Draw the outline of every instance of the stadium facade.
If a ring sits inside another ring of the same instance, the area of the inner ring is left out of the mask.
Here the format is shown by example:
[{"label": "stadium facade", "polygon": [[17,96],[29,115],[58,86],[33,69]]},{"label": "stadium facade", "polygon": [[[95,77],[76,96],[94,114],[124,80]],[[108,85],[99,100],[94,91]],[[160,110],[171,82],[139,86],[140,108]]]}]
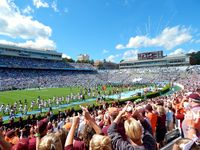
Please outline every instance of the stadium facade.
[{"label": "stadium facade", "polygon": [[75,71],[96,71],[96,70],[91,64],[85,63],[76,63],[64,62],[62,59],[62,54],[52,50],[42,50],[29,48],[25,48],[11,45],[6,45],[0,44],[0,69],[3,68],[7,68],[26,69],[44,69],[63,70],[70,71],[68,70]]},{"label": "stadium facade", "polygon": [[138,60],[125,60],[120,62],[119,67],[121,69],[133,68],[150,67],[154,67],[173,66],[177,66],[190,65],[190,55],[188,54],[171,55],[167,56],[163,56],[163,52],[161,51],[153,51],[155,52],[139,53],[138,56]]},{"label": "stadium facade", "polygon": [[59,53],[55,51],[51,50],[42,50],[27,48],[17,47],[19,46],[6,45],[0,44],[0,55],[11,56],[21,57],[25,57],[41,59],[56,60],[62,60],[62,53]]}]

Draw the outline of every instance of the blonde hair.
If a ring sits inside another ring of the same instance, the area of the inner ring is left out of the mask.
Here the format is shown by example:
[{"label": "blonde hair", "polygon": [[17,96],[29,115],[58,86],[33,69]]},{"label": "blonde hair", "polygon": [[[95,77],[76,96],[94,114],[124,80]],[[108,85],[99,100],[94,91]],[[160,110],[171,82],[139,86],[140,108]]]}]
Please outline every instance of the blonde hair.
[{"label": "blonde hair", "polygon": [[62,144],[63,150],[64,148],[64,147],[67,135],[67,131],[63,128],[62,128],[56,132],[55,135],[60,138]]},{"label": "blonde hair", "polygon": [[164,115],[165,114],[165,110],[163,106],[158,106],[157,109],[158,114],[160,115]]},{"label": "blonde hair", "polygon": [[108,136],[104,136],[96,134],[94,135],[93,136],[90,142],[90,148],[88,149],[93,150],[112,150],[111,140]]},{"label": "blonde hair", "polygon": [[140,123],[133,118],[129,118],[131,119],[125,121],[124,125],[126,133],[126,134],[133,142],[136,141],[141,140],[142,136],[142,128]]},{"label": "blonde hair", "polygon": [[62,144],[60,138],[53,133],[46,135],[42,138],[40,143],[39,146],[39,150],[62,150],[63,148],[62,149]]}]

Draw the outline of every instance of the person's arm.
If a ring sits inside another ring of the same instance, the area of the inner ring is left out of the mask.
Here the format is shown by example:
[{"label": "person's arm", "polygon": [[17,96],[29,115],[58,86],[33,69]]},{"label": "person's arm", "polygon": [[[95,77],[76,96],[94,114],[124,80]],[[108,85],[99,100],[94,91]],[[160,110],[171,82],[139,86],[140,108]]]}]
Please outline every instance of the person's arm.
[{"label": "person's arm", "polygon": [[137,111],[139,110],[135,110],[133,113],[133,117],[138,120],[139,120],[142,125],[144,130],[143,134],[143,138],[142,139],[144,147],[149,150],[156,150],[156,142],[153,136],[152,129],[151,125],[147,122],[147,120]]},{"label": "person's arm", "polygon": [[66,147],[73,144],[74,134],[78,124],[79,124],[79,116],[75,116],[77,117],[73,117],[73,122],[69,132],[67,136],[66,142],[65,143],[65,147]]},{"label": "person's arm", "polygon": [[97,135],[98,134],[101,134],[102,132],[100,127],[99,127],[91,116],[88,110],[87,109],[87,108],[82,107],[83,113],[85,117],[85,119],[89,121],[89,123],[95,131]]},{"label": "person's arm", "polygon": [[137,148],[132,145],[126,140],[124,140],[120,133],[117,130],[117,125],[120,121],[122,116],[126,110],[128,105],[130,104],[127,104],[118,115],[112,123],[108,129],[108,135],[111,139],[112,141],[112,145],[114,149],[124,149],[133,150],[137,150]]},{"label": "person's arm", "polygon": [[23,137],[23,132],[24,131],[20,130],[20,139],[24,138]]},{"label": "person's arm", "polygon": [[[36,150],[39,150],[39,146],[41,139],[40,134],[34,136],[36,136]],[[36,134],[37,134],[37,133],[36,132]]]},{"label": "person's arm", "polygon": [[197,137],[196,133],[197,133],[195,128],[194,128],[190,126],[189,125],[187,136],[187,138],[192,139],[195,137]]},{"label": "person's arm", "polygon": [[36,150],[39,150],[39,146],[41,139],[40,135],[41,136],[39,132],[39,129],[38,122],[37,120],[37,124],[35,130],[36,135],[35,133],[36,141]]},{"label": "person's arm", "polygon": [[24,132],[27,130],[23,128],[23,129],[20,130],[20,139],[23,139],[24,135]]},{"label": "person's arm", "polygon": [[119,123],[122,117],[122,116],[126,111],[129,104],[129,102],[128,102],[125,107],[121,110],[113,122],[117,124]]},{"label": "person's arm", "polygon": [[146,133],[147,130],[150,134],[152,134],[153,136],[152,127],[151,126],[145,118],[140,114],[138,110],[135,110],[133,113],[133,117],[138,120],[139,120],[143,127]]},{"label": "person's arm", "polygon": [[193,111],[189,112],[188,113],[186,116],[186,121],[188,126],[187,137],[188,138],[192,139],[193,138],[197,136],[197,130],[199,130],[200,118],[199,117],[195,117],[192,112]]}]

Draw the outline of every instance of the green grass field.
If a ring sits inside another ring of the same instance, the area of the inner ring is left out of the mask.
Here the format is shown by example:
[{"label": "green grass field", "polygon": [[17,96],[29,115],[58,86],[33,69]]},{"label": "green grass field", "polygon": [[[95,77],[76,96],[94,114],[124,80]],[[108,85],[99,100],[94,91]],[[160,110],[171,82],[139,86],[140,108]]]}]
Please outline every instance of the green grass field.
[{"label": "green grass field", "polygon": [[[60,97],[62,96],[67,97],[65,96],[72,94],[70,93],[76,94],[80,92],[81,90],[83,93],[87,92],[83,89],[85,88],[76,87],[70,88],[71,87],[67,87],[63,88],[54,88],[36,89],[19,90],[9,91],[1,91],[0,94],[0,104],[9,104],[13,105],[15,101],[19,101],[20,99],[23,103],[25,98],[26,99],[28,104],[28,108],[30,108],[30,104],[32,100],[36,100],[39,95],[41,99],[47,100],[55,96],[56,97]],[[95,91],[95,96],[96,98],[99,90],[101,93],[105,93],[106,95],[111,94],[115,94],[111,91],[115,91],[118,89],[120,93],[128,90],[128,88],[123,87],[123,88],[107,86],[106,90],[104,92],[101,87],[100,85],[98,88],[98,92],[96,89],[92,89],[90,90]],[[149,86],[154,86],[152,85],[134,85],[129,89],[132,90],[142,88]],[[67,108],[60,108],[53,111],[56,112],[60,110],[67,109],[68,109],[72,107],[76,108],[74,109],[79,109],[79,105],[74,105],[70,106],[67,106]],[[91,101],[80,104],[82,105],[87,105],[98,104],[95,100],[93,101]],[[34,110],[38,110],[37,106],[36,106],[32,109]],[[1,116],[5,116],[4,115],[1,111],[0,114]],[[85,96],[87,100],[88,99],[91,97]],[[72,100],[75,101],[81,101],[79,100]],[[55,106],[55,104],[52,105]],[[27,110],[30,111],[32,110]]]},{"label": "green grass field", "polygon": [[[71,87],[67,87],[63,88],[53,88],[35,89],[20,90],[6,91],[1,91],[0,94],[0,104],[9,104],[13,105],[14,103],[15,102],[21,100],[23,104],[25,99],[26,99],[28,104],[28,110],[29,112],[30,105],[32,100],[36,100],[39,95],[41,99],[48,100],[50,97],[51,99],[54,97],[60,97],[64,96],[64,98],[68,95],[72,94],[70,93],[76,94],[80,92],[81,91],[85,92],[85,90],[80,88],[81,87],[75,87],[69,88]],[[109,86],[106,91],[107,93],[109,89],[112,89]],[[33,109],[36,110],[38,109],[36,105]],[[87,99],[91,97],[85,96],[86,100]],[[4,115],[1,111],[0,114],[0,115]],[[75,101],[81,101],[79,100],[72,100]],[[100,86],[99,89],[101,89]],[[97,95],[97,93],[94,94]],[[55,105],[54,103],[53,106]]]},{"label": "green grass field", "polygon": [[[1,91],[0,94],[0,105],[3,104],[8,104],[12,105],[16,102],[19,102],[20,99],[22,103],[24,103],[26,98],[28,106],[28,111],[37,110],[38,110],[38,106],[35,105],[32,110],[31,108],[30,110],[31,101],[34,100],[36,101],[38,97],[46,101],[49,99],[51,99],[54,97],[60,97],[64,96],[64,101],[67,95],[71,95],[72,92],[74,95],[81,92],[84,93],[86,99],[92,98],[92,94],[90,97],[86,95],[87,91],[82,87],[66,87],[64,88],[54,88],[34,89],[19,90],[7,91]],[[101,86],[99,86],[97,91],[95,88],[91,88],[91,93],[94,93],[94,97],[97,97],[99,92],[103,93],[107,95],[111,95],[116,94],[112,92],[114,91],[119,91],[120,93],[128,90],[128,88],[127,87],[109,86],[106,87],[106,90],[103,91]],[[132,90],[142,88],[148,85],[134,85],[131,87],[129,87],[131,91]],[[84,105],[96,103],[95,99],[94,101],[86,102]],[[79,99],[74,99],[74,100],[70,100],[70,104],[73,101],[73,102],[78,101],[83,101]],[[54,103],[51,104],[51,106],[57,106],[54,100]],[[0,115],[6,115],[1,112],[0,111]],[[65,101],[61,104],[66,104],[66,101]],[[19,111],[16,112],[19,113]]]},{"label": "green grass field", "polygon": [[68,95],[72,93],[77,93],[79,92],[79,88],[75,87],[76,88],[54,88],[38,89],[24,90],[6,91],[0,92],[0,102],[5,104],[10,103],[14,103],[15,101],[22,100],[22,103],[26,98],[29,103],[31,100],[36,100],[39,95],[41,98],[46,100],[53,97],[54,96],[64,96]]},{"label": "green grass field", "polygon": [[[17,101],[21,100],[23,103],[26,98],[28,103],[32,101],[32,100],[36,100],[39,95],[42,99],[47,100],[50,98],[54,97],[53,96],[57,97],[58,96],[62,96],[66,97],[66,96],[71,94],[71,93],[75,94],[81,91],[84,92],[85,92],[84,88],[78,87],[67,87],[63,88],[52,88],[36,89],[19,90],[7,91],[0,91],[0,104],[12,104],[16,101]],[[107,86],[106,90],[104,91],[107,95],[109,92],[110,91],[115,90],[119,87],[115,87]],[[134,85],[136,86],[132,86],[131,89],[134,89],[143,87],[145,85]],[[98,90],[102,92],[101,85],[100,87],[99,85]],[[94,89],[90,89],[93,91],[95,91],[96,96],[97,95],[97,91]],[[123,92],[127,90],[127,88],[123,88]],[[122,89],[118,89],[121,91]],[[88,97],[86,96],[86,98],[90,98]]]},{"label": "green grass field", "polygon": [[[39,95],[41,99],[47,100],[50,98],[55,97],[53,96],[58,97],[64,96],[65,98],[66,96],[71,94],[71,93],[75,94],[80,92],[81,91],[85,92],[84,89],[82,89],[77,87],[69,88],[71,87],[68,87],[64,88],[50,88],[40,89],[23,90],[5,91],[1,91],[0,94],[0,104],[12,104],[16,101],[22,100],[20,101],[24,102],[25,98],[26,99],[28,103],[29,106],[32,100],[36,100]],[[105,92],[107,95],[109,92],[109,91],[114,89],[117,87],[107,87],[106,91]],[[97,92],[95,89],[95,96],[97,96]],[[86,96],[85,95],[86,99],[91,98],[87,96]],[[99,87],[99,89],[102,93],[101,87]],[[127,90],[125,87],[124,91]]]}]

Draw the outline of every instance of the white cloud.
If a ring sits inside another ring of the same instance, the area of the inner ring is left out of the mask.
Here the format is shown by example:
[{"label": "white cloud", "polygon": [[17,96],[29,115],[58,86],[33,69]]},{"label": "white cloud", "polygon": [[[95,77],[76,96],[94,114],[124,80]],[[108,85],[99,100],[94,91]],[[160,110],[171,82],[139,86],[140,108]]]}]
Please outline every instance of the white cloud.
[{"label": "white cloud", "polygon": [[56,44],[51,40],[43,38],[38,38],[34,40],[28,40],[24,42],[17,43],[9,41],[4,40],[0,40],[0,44],[10,45],[22,47],[27,48],[29,48],[43,50],[55,50],[56,48]]},{"label": "white cloud", "polygon": [[198,52],[198,50],[192,49],[190,49],[187,53],[184,49],[180,48],[178,49],[177,49],[173,52],[169,54],[169,56],[174,55],[182,54],[189,53]]},{"label": "white cloud", "polygon": [[187,52],[189,53],[198,52],[200,50],[191,49]]},{"label": "white cloud", "polygon": [[[42,48],[46,49],[47,48],[51,49],[55,49],[55,43],[51,40],[48,38],[51,36],[52,30],[50,27],[43,24],[36,20],[35,20],[30,16],[26,16],[21,14],[21,13],[17,7],[14,3],[8,0],[1,0],[0,7],[0,27],[1,25],[0,31],[0,35],[4,35],[14,39],[18,38],[25,41],[26,42],[19,43],[15,43],[15,45],[28,47],[27,46],[38,48]],[[13,42],[10,43],[14,44]],[[9,41],[6,42],[9,43]]]},{"label": "white cloud", "polygon": [[118,49],[122,49],[127,48],[121,44],[118,44],[118,46],[117,44],[115,48]]},{"label": "white cloud", "polygon": [[62,59],[63,58],[71,59],[71,57],[63,53],[62,55]]},{"label": "white cloud", "polygon": [[109,53],[109,51],[105,49],[104,48],[102,53],[104,54]]},{"label": "white cloud", "polygon": [[57,2],[58,1],[54,0],[51,5],[51,6],[55,12],[59,12],[58,8],[57,7]]},{"label": "white cloud", "polygon": [[177,49],[173,52],[169,54],[170,56],[174,55],[185,54],[185,50],[182,49],[182,48],[178,48],[180,49]]},{"label": "white cloud", "polygon": [[125,60],[132,59],[136,59],[137,58],[138,50],[129,50],[125,52],[124,51],[123,58],[123,59],[127,59]]},{"label": "white cloud", "polygon": [[49,4],[48,3],[43,1],[44,0],[33,0],[33,4],[36,8],[45,7],[43,8],[48,8],[49,6]]},{"label": "white cloud", "polygon": [[[8,6],[4,6],[0,5],[0,24],[2,25],[0,30],[0,34],[12,37],[19,37],[23,39],[28,39],[40,37],[44,37],[45,38],[51,36],[51,33],[52,31],[50,27],[45,25],[41,23],[36,20],[33,20],[32,17],[28,16],[23,16],[21,13],[14,10],[11,5],[8,5],[11,3],[7,3],[7,5]],[[1,1],[5,1],[7,2],[7,0],[3,0]]]},{"label": "white cloud", "polygon": [[192,36],[190,32],[190,28],[188,28],[181,26],[177,26],[173,27],[168,27],[163,30],[159,35],[154,38],[151,38],[147,36],[139,36],[131,37],[129,40],[128,44],[125,45],[119,44],[116,46],[116,49],[132,48],[149,47],[153,47],[151,46],[158,47],[164,47],[164,48],[169,50],[175,47],[185,43],[191,40],[192,40]]},{"label": "white cloud", "polygon": [[21,47],[28,47],[40,49],[45,50],[52,50],[56,49],[56,45],[53,41],[48,39],[49,38],[36,38],[38,39],[33,40],[35,41],[29,40],[24,43],[19,43],[18,45]]},{"label": "white cloud", "polygon": [[119,58],[120,56],[120,54],[115,54],[117,55],[110,55],[107,59],[106,57],[106,61],[115,62],[116,62],[116,58]]},{"label": "white cloud", "polygon": [[115,62],[115,59],[114,61],[115,57],[114,55],[110,55],[106,60],[108,61]]},{"label": "white cloud", "polygon": [[53,0],[51,4],[46,2],[43,0],[33,0],[33,5],[37,8],[44,7],[42,8],[47,8],[51,7],[54,11],[55,12],[59,12],[59,10],[57,6],[57,0]]},{"label": "white cloud", "polygon": [[23,15],[24,14],[28,14],[28,15],[34,12],[34,10],[29,6],[28,6],[22,10]]},{"label": "white cloud", "polygon": [[135,48],[142,47],[144,45],[145,47],[146,43],[150,43],[149,39],[147,38],[149,37],[143,36],[137,36],[136,37],[132,37],[129,39],[129,43],[126,45],[126,48]]}]

